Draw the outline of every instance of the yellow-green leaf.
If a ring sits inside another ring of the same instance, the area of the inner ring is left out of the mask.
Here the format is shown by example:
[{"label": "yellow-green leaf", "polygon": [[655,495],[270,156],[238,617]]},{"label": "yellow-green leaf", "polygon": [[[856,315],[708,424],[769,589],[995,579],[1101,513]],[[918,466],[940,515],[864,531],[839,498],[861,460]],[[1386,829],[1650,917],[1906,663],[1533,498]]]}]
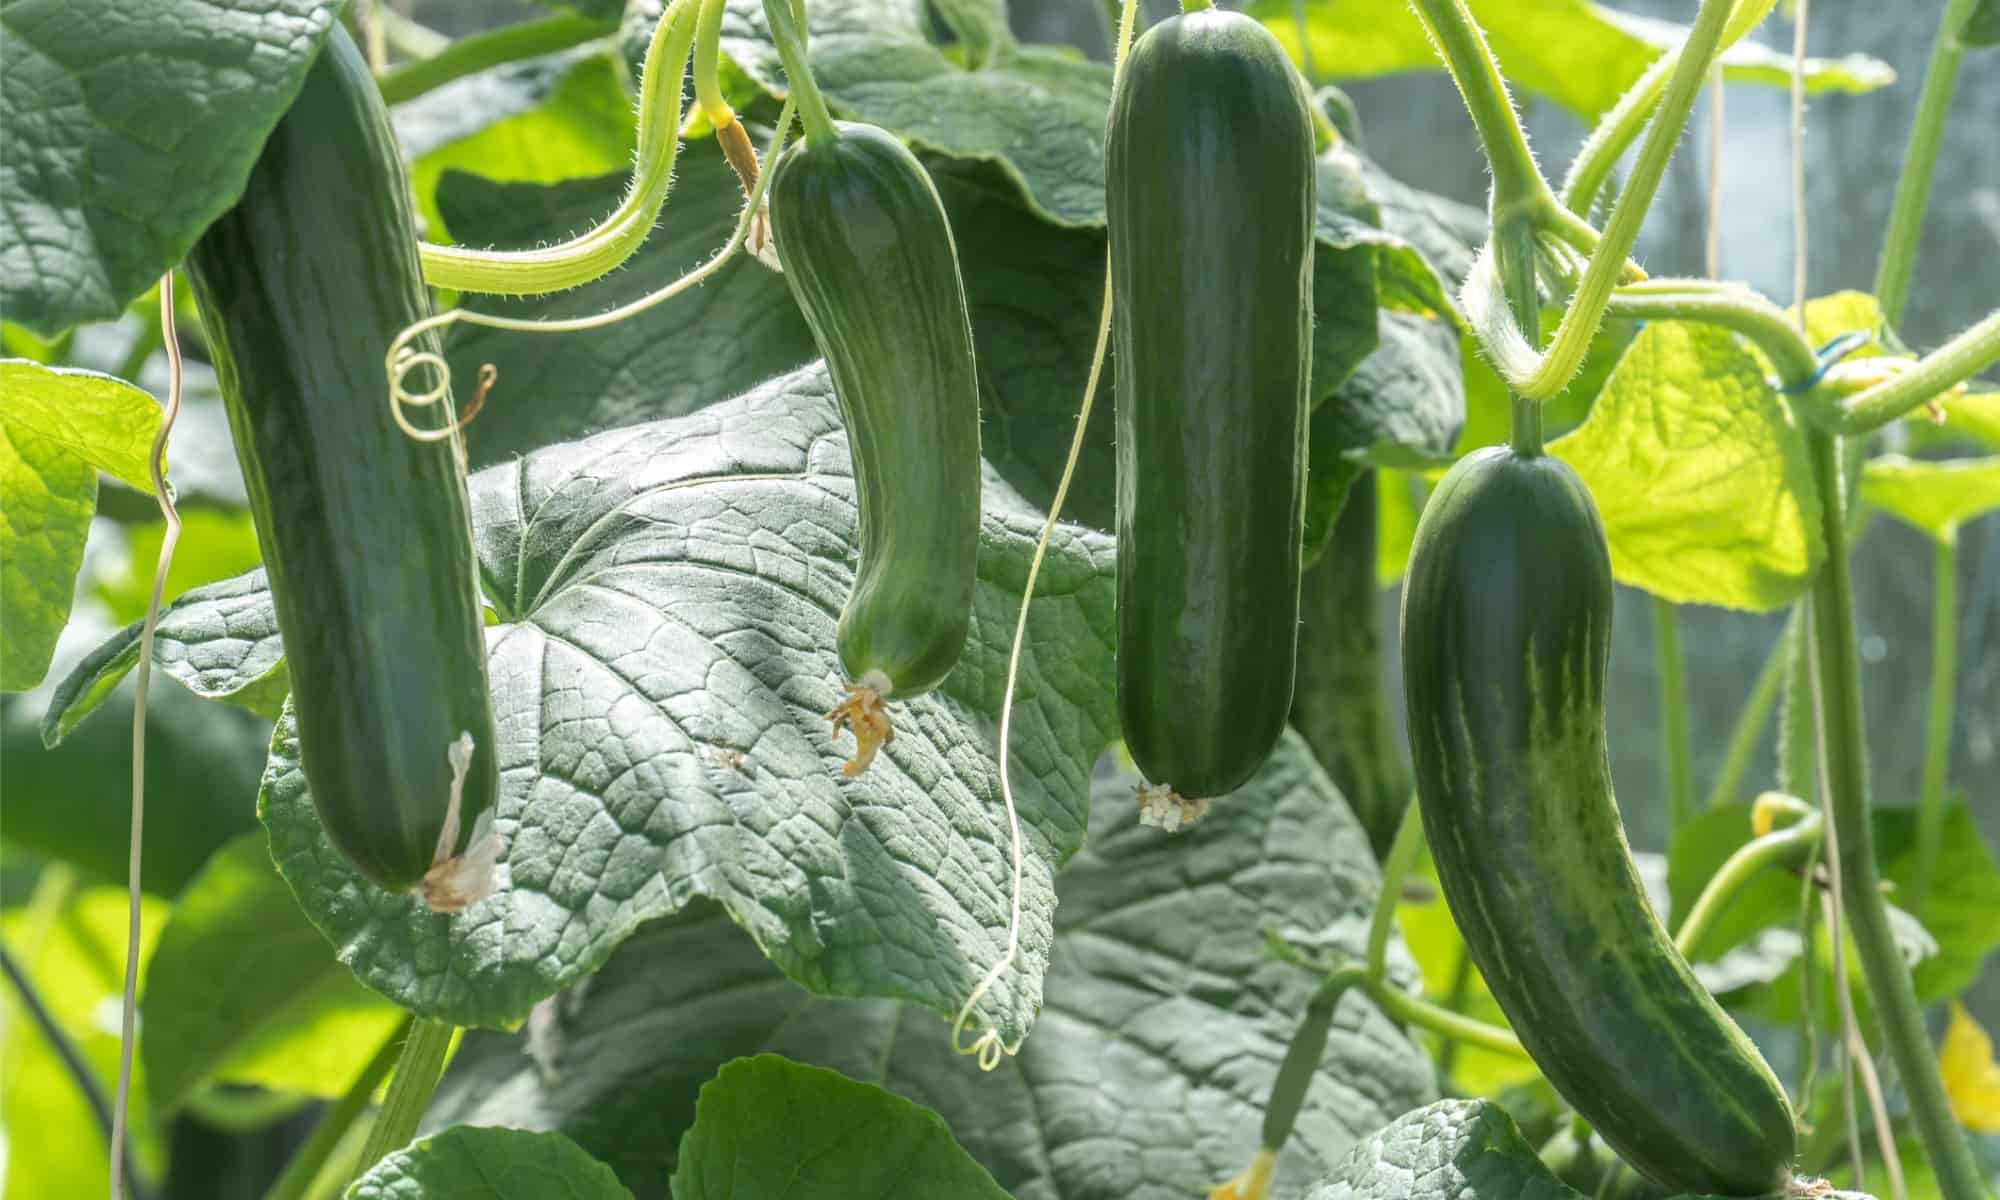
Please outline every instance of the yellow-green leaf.
[{"label": "yellow-green leaf", "polygon": [[2000,1133],[2000,1062],[1996,1062],[1991,1037],[1958,1000],[1951,1003],[1950,1021],[1939,1051],[1939,1066],[1949,1104],[1956,1118],[1969,1129],[1988,1134]]},{"label": "yellow-green leaf", "polygon": [[1953,539],[1959,525],[2000,506],[2000,456],[1925,462],[1891,454],[1869,461],[1863,469],[1861,484],[1862,498],[1940,540]]},{"label": "yellow-green leaf", "polygon": [[1819,507],[1801,430],[1768,382],[1757,356],[1725,331],[1693,324],[1657,321],[1636,337],[1582,426],[1548,447],[1578,471],[1595,497],[1605,526],[1614,576],[1620,581],[1677,602],[1760,610],[1780,608],[1801,594],[1825,551],[1819,536]]},{"label": "yellow-green leaf", "polygon": [[0,360],[0,423],[10,437],[33,436],[144,492],[151,492],[149,453],[159,423],[160,406],[149,393],[116,377],[82,369],[48,366],[22,359]]},{"label": "yellow-green leaf", "polygon": [[[1547,96],[1586,119],[1603,114],[1663,50],[1685,37],[1684,27],[1616,12],[1585,0],[1469,0],[1469,9],[1485,33],[1506,78],[1523,88]],[[1438,69],[1442,66],[1419,20],[1406,0],[1346,0],[1310,6],[1306,24],[1312,67],[1320,79],[1362,78],[1414,70]],[[1808,58],[1804,69],[1808,91],[1867,92],[1894,82],[1894,71],[1885,63],[1861,54],[1835,59]],[[1730,80],[1789,86],[1791,58],[1747,40],[1724,52],[1724,69]],[[1296,61],[1306,62],[1292,0],[1255,0],[1248,11],[1269,26]]]}]

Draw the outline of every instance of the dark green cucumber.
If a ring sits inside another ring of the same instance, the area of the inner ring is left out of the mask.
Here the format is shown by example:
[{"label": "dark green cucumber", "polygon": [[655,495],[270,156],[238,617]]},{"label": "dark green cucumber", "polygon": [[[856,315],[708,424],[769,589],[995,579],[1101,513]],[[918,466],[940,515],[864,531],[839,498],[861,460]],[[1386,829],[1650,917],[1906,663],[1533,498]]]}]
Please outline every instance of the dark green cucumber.
[{"label": "dark green cucumber", "polygon": [[1377,496],[1373,470],[1357,475],[1333,527],[1325,553],[1303,573],[1297,680],[1290,720],[1327,771],[1367,833],[1378,859],[1386,856],[1410,799],[1410,777],[1402,758],[1381,676],[1381,630],[1377,576]]},{"label": "dark green cucumber", "polygon": [[1560,460],[1494,447],[1467,456],[1446,475],[1420,516],[1405,586],[1402,641],[1410,739],[1424,826],[1448,904],[1476,965],[1521,1040],[1550,1083],[1623,1159],[1672,1191],[1754,1196],[1782,1189],[1790,1181],[1797,1136],[1787,1095],[1759,1053],[1697,980],[1656,919],[1634,868],[1612,793],[1602,708],[1613,600],[1607,545],[1594,503],[1582,481]]},{"label": "dark green cucumber", "polygon": [[1226,794],[1249,779],[1276,743],[1291,707],[1299,609],[1305,434],[1310,373],[1315,185],[1312,126],[1307,101],[1281,46],[1260,24],[1242,15],[1209,10],[1171,18],[1150,29],[1133,47],[1113,97],[1107,136],[1107,200],[1115,326],[1118,574],[1117,587],[1117,693],[1124,738],[1145,778],[1191,799]]},{"label": "dark green cucumber", "polygon": [[[304,771],[319,816],[332,843],[368,878],[397,891],[421,886],[432,867],[454,789],[449,748],[468,733],[475,747],[460,795],[459,852],[497,791],[497,761],[466,488],[452,441],[418,442],[398,430],[390,412],[383,357],[398,332],[430,312],[419,267],[404,169],[374,80],[348,34],[336,28],[296,100],[269,138],[238,202],[203,234],[187,261],[224,395],[283,637]],[[410,414],[419,427],[442,426],[450,406],[439,405]],[[452,896],[430,895],[436,907],[453,907]]]},{"label": "dark green cucumber", "polygon": [[[822,144],[798,142],[780,156],[771,185],[771,215],[784,274],[827,362],[849,439],[859,507],[860,559],[855,580],[838,622],[838,647],[846,679],[869,701],[916,696],[940,685],[958,663],[969,629],[980,528],[981,471],[977,377],[969,316],[949,224],[935,187],[917,158],[892,135],[869,125],[841,123],[838,137]],[[863,743],[849,773],[865,768],[870,749],[865,713],[848,712]]]}]

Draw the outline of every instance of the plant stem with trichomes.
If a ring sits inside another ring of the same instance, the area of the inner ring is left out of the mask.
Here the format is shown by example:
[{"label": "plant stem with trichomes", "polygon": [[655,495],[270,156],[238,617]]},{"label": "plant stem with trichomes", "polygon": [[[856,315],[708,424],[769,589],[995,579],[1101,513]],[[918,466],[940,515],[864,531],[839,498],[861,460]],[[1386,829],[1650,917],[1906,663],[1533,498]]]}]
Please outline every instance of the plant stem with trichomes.
[{"label": "plant stem with trichomes", "polygon": [[1960,35],[1979,0],[1947,0],[1925,76],[1888,222],[1873,289],[1885,321],[1893,328],[1902,323],[1943,131],[1965,46]]},{"label": "plant stem with trichomes", "polygon": [[1982,1182],[1964,1135],[1950,1109],[1910,976],[1894,940],[1881,892],[1869,819],[1863,718],[1843,508],[1838,439],[1817,429],[1808,434],[1808,447],[1819,492],[1827,557],[1811,587],[1807,630],[1820,771],[1832,818],[1831,842],[1837,847],[1844,915],[1888,1048],[1898,1068],[1909,1107],[1946,1200],[1973,1200],[1981,1194]]},{"label": "plant stem with trichomes", "polygon": [[1919,800],[1916,862],[1909,903],[1913,906],[1921,904],[1930,889],[1940,849],[1948,777],[1956,690],[1957,634],[1957,528],[1949,525],[1938,533],[1934,551],[1932,645],[1923,782]]},{"label": "plant stem with trichomes", "polygon": [[401,104],[457,80],[495,66],[565,50],[617,34],[620,22],[567,13],[506,26],[456,40],[433,56],[391,70],[380,78],[378,85],[386,104]]},{"label": "plant stem with trichomes", "polygon": [[429,1020],[414,1019],[397,1060],[381,1110],[376,1117],[354,1170],[358,1178],[383,1158],[410,1143],[439,1080],[455,1029],[451,1024]]},{"label": "plant stem with trichomes", "polygon": [[809,68],[802,10],[795,7],[794,0],[764,0],[764,8],[784,69],[791,96],[797,103],[805,140],[810,145],[825,145],[838,137],[838,132],[826,103]]},{"label": "plant stem with trichomes", "polygon": [[413,1018],[406,1017],[383,1043],[343,1095],[324,1111],[308,1137],[287,1163],[284,1171],[265,1194],[264,1200],[305,1200],[318,1177],[356,1119],[367,1109],[377,1089],[388,1075],[412,1029]]}]

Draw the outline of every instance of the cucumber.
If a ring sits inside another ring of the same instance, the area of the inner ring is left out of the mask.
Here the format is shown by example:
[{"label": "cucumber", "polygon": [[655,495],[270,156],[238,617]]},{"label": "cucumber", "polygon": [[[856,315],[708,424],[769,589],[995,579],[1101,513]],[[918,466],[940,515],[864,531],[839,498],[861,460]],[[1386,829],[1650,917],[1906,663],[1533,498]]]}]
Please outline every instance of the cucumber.
[{"label": "cucumber", "polygon": [[1299,610],[1305,436],[1310,372],[1315,192],[1312,127],[1306,97],[1280,44],[1260,24],[1239,14],[1209,10],[1170,18],[1149,30],[1132,48],[1113,96],[1107,136],[1107,202],[1114,308],[1117,481],[1117,698],[1126,746],[1146,779],[1191,801],[1221,795],[1247,782],[1275,745],[1291,708]]},{"label": "cucumber", "polygon": [[[303,770],[327,837],[362,875],[389,889],[415,892],[440,911],[461,907],[486,890],[495,844],[489,833],[498,774],[467,493],[457,441],[418,442],[399,431],[390,412],[383,363],[392,338],[430,311],[419,268],[405,172],[374,80],[348,34],[337,28],[258,158],[239,201],[203,234],[187,261],[230,420],[282,633]],[[412,413],[419,427],[437,427],[452,419],[447,403]]]},{"label": "cucumber", "polygon": [[856,577],[839,618],[836,638],[849,698],[828,715],[836,731],[852,726],[858,747],[843,773],[858,776],[893,733],[885,701],[919,695],[940,685],[955,667],[969,631],[981,518],[978,382],[968,310],[948,220],[933,183],[916,157],[893,136],[874,126],[842,122],[831,142],[797,142],[779,158],[771,184],[771,218],[784,275],[828,365],[849,442],[856,485],[861,546]]},{"label": "cucumber", "polygon": [[1474,961],[1521,1041],[1550,1083],[1621,1157],[1648,1177],[1676,1192],[1759,1196],[1788,1186],[1796,1147],[1794,1117],[1785,1092],[1757,1050],[1703,987],[1674,948],[1645,897],[1624,837],[1608,770],[1603,704],[1613,598],[1607,547],[1594,503],[1582,481],[1561,461],[1493,446],[1463,459],[1446,474],[1419,519],[1405,586],[1402,637],[1409,732],[1423,823],[1447,901]]}]

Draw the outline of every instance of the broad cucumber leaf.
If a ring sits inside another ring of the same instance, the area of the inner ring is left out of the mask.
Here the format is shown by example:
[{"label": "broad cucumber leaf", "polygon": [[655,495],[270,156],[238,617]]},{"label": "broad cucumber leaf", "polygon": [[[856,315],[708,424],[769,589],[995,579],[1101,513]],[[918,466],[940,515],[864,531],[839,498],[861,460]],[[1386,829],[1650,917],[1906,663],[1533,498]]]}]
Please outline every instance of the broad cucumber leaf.
[{"label": "broad cucumber leaf", "polygon": [[451,1129],[390,1154],[356,1179],[344,1194],[346,1200],[553,1200],[632,1200],[631,1193],[618,1182],[613,1172],[560,1134],[529,1132],[515,1129],[462,1127]]},{"label": "broad cucumber leaf", "polygon": [[[1176,836],[1137,825],[1131,773],[1101,775],[1093,790],[1088,843],[1059,873],[1056,935],[1040,1022],[1016,1055],[988,1076],[950,1048],[948,1020],[905,1001],[816,997],[780,975],[728,917],[706,903],[644,927],[586,985],[560,1000],[557,1032],[527,1044],[516,1034],[470,1032],[442,1082],[428,1120],[563,1130],[610,1164],[639,1195],[659,1195],[675,1167],[679,1134],[696,1119],[696,1090],[730,1059],[770,1051],[882,1086],[939,1112],[967,1150],[1018,1200],[1101,1200],[1202,1195],[1253,1154],[1271,1081],[1316,980],[1264,954],[1260,930],[1269,927],[1351,955],[1361,952],[1379,878],[1366,837],[1299,737],[1288,733],[1256,779]],[[1395,1025],[1358,994],[1342,1000],[1324,1058],[1278,1168],[1281,1188],[1318,1176],[1366,1132],[1437,1094],[1432,1065]]]},{"label": "broad cucumber leaf", "polygon": [[1008,1195],[959,1144],[938,1114],[880,1087],[846,1078],[839,1073],[766,1054],[732,1061],[701,1089],[694,1122],[682,1139],[671,1192],[679,1200],[757,1200],[788,1195],[841,1197],[853,1200],[1008,1200]]},{"label": "broad cucumber leaf", "polygon": [[602,50],[532,59],[472,75],[398,106],[393,113],[403,153],[411,159],[410,182],[427,238],[433,241],[454,240],[455,232],[439,211],[436,190],[445,170],[467,171],[495,181],[548,183],[627,170],[631,164],[637,123],[620,60]]},{"label": "broad cucumber leaf", "polygon": [[[1469,7],[1510,83],[1555,100],[1588,122],[1606,112],[1661,52],[1685,39],[1686,27],[1615,11],[1587,0],[1470,0]],[[1246,10],[1268,25],[1296,60],[1319,79],[1336,81],[1443,67],[1412,7],[1397,0],[1369,0],[1310,8],[1303,34],[1290,0],[1256,0]],[[1835,59],[1809,58],[1804,71],[1809,92],[1865,93],[1893,83],[1896,75],[1887,64],[1862,54]],[[1746,39],[1723,54],[1724,71],[1729,80],[1789,86],[1791,58]]]},{"label": "broad cucumber leaf", "polygon": [[2000,43],[2000,0],[1978,0],[1960,32],[1960,39],[1965,45],[1976,48],[1989,47]]},{"label": "broad cucumber leaf", "polygon": [[0,179],[0,311],[45,337],[86,321],[111,319],[183,257],[204,229],[236,200],[268,135],[291,102],[332,26],[338,5],[327,0],[270,0],[250,6],[228,0],[11,0],[0,7],[0,156],[11,165]]},{"label": "broad cucumber leaf", "polygon": [[40,682],[48,668],[59,633],[68,620],[91,518],[95,512],[99,470],[150,494],[149,453],[160,419],[160,406],[149,394],[122,380],[92,371],[48,367],[22,359],[0,360],[0,689],[25,690]]},{"label": "broad cucumber leaf", "polygon": [[1865,462],[1861,478],[1861,498],[1885,510],[1939,540],[1955,540],[1958,526],[2000,506],[2000,456],[1942,461],[1922,461],[1889,454]]},{"label": "broad cucumber leaf", "polygon": [[1702,603],[1762,611],[1784,606],[1803,592],[1825,551],[1819,535],[1819,506],[1801,429],[1768,382],[1758,359],[1726,331],[1684,323],[1654,322],[1634,338],[1581,427],[1549,444],[1549,451],[1574,467],[1590,488],[1602,516],[1615,579],[1679,603]]},{"label": "broad cucumber leaf", "polygon": [[[406,1008],[463,1025],[519,1022],[537,1001],[596,967],[639,923],[705,895],[720,900],[794,979],[825,993],[897,996],[953,1012],[1003,947],[1009,872],[993,745],[1007,650],[1041,514],[989,475],[971,638],[958,668],[941,691],[897,705],[897,739],[863,778],[844,782],[823,715],[841,696],[833,625],[851,582],[857,533],[848,450],[823,367],[815,365],[688,418],[633,427],[545,450],[474,475],[470,493],[485,593],[500,620],[487,631],[503,777],[497,824],[508,840],[500,894],[451,919],[364,884],[321,836],[287,719],[279,721],[260,804],[277,863],[311,918],[363,981]],[[1013,1041],[1025,1033],[1039,1000],[1053,902],[1050,873],[1081,841],[1089,766],[1115,733],[1111,677],[1111,539],[1066,525],[1055,534],[1028,629],[1032,646],[1061,649],[1028,657],[1015,717],[1015,785],[1027,847],[1022,960],[990,993],[979,1015]],[[260,572],[189,593],[165,617],[158,661],[218,696],[259,689],[281,668],[274,616]],[[130,630],[97,651],[64,686],[48,722],[59,733],[132,663],[137,642]]]},{"label": "broad cucumber leaf", "polygon": [[[74,882],[51,872],[24,907],[9,909],[0,920],[7,948],[36,989],[39,998],[88,1065],[102,1096],[112,1096],[117,1078],[122,981],[126,947],[127,901],[123,887],[75,888]],[[0,1124],[9,1134],[0,1193],[24,1197],[77,1197],[109,1193],[104,1131],[63,1063],[22,1008],[12,986],[0,991]],[[136,1064],[129,1122],[134,1158],[142,1175],[154,1176],[160,1165],[161,1145],[146,1097],[143,1064]],[[157,937],[167,906],[148,896],[141,908],[141,964]]]},{"label": "broad cucumber leaf", "polygon": [[1580,1200],[1579,1194],[1557,1180],[1523,1137],[1506,1111],[1488,1100],[1442,1100],[1402,1116],[1361,1142],[1332,1176],[1307,1194],[1307,1200]]},{"label": "broad cucumber leaf", "polygon": [[260,829],[241,836],[218,851],[174,905],[149,964],[147,986],[141,1002],[146,1035],[141,1044],[153,1106],[162,1113],[176,1109],[198,1085],[214,1078],[324,1096],[340,1095],[403,1018],[399,1010],[360,985],[302,913],[271,862],[268,839]]}]

